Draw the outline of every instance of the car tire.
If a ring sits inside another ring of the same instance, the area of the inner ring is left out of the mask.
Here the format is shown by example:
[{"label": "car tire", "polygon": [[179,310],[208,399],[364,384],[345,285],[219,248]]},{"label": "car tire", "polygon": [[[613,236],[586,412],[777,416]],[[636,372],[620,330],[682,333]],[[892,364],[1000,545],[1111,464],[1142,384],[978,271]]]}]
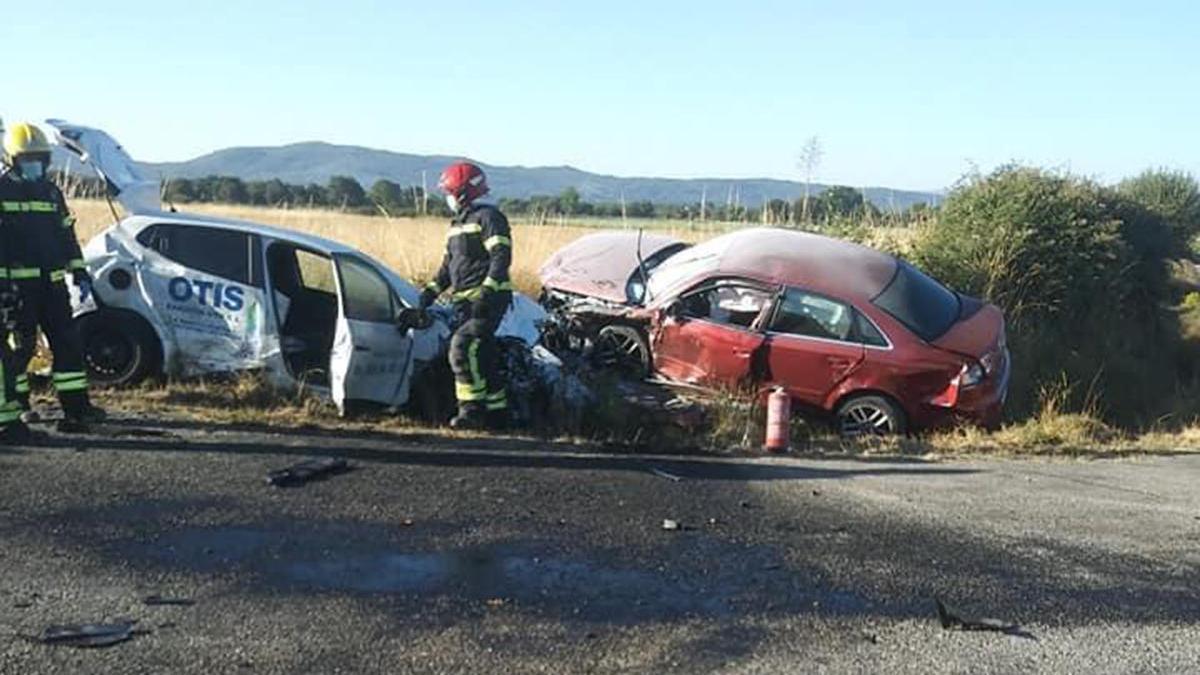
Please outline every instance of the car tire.
[{"label": "car tire", "polygon": [[650,375],[652,361],[648,341],[641,331],[635,327],[618,324],[606,325],[598,331],[595,343],[595,356],[599,367],[610,368],[637,379],[644,379]]},{"label": "car tire", "polygon": [[840,436],[848,438],[870,436],[903,435],[907,433],[907,419],[903,410],[892,400],[884,396],[871,394],[851,396],[838,406],[835,414],[837,431]]},{"label": "car tire", "polygon": [[103,310],[83,316],[80,320],[79,327],[85,365],[91,382],[103,386],[120,387],[138,384],[161,369],[161,343],[153,328],[141,317],[131,312],[116,310]]}]

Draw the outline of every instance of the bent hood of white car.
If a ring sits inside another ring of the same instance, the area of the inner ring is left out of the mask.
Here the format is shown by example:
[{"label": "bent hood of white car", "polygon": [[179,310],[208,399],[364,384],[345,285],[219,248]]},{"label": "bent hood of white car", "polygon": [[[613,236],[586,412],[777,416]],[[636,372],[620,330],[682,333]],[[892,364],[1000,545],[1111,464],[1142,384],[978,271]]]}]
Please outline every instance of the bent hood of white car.
[{"label": "bent hood of white car", "polygon": [[45,123],[54,129],[58,143],[79,157],[80,161],[94,169],[105,180],[111,196],[131,215],[161,212],[161,194],[158,180],[149,178],[120,145],[108,134],[98,129],[74,124],[58,119],[48,119]]}]

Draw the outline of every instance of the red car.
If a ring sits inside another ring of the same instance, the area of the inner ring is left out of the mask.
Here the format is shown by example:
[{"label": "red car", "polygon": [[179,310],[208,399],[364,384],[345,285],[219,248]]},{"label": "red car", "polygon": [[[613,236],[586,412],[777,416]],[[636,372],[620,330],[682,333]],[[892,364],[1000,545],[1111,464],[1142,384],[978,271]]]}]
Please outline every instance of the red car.
[{"label": "red car", "polygon": [[907,263],[868,247],[813,234],[769,228],[736,231],[692,247],[669,237],[628,232],[588,234],[558,252],[542,267],[543,303],[556,319],[560,344],[590,350],[615,365],[673,380],[710,387],[764,392],[781,385],[802,409],[834,416],[843,435],[902,433],[962,422],[993,428],[999,424],[1010,372],[1003,314],[997,307],[954,292]]}]

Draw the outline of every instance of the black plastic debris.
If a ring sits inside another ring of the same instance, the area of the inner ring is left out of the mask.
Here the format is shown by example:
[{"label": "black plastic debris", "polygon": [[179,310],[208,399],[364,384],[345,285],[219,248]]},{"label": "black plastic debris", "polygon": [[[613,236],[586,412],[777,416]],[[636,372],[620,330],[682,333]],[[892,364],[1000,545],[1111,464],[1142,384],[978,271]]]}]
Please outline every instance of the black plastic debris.
[{"label": "black plastic debris", "polygon": [[317,458],[302,462],[287,468],[270,472],[266,480],[268,484],[278,487],[285,487],[294,486],[346,472],[350,468],[348,463],[345,459],[337,458]]},{"label": "black plastic debris", "polygon": [[143,603],[147,606],[191,606],[195,604],[195,601],[187,598],[174,598],[157,595],[151,595],[143,598]]},{"label": "black plastic debris", "polygon": [[110,624],[95,624],[61,625],[47,627],[37,639],[43,644],[55,646],[66,646],[78,648],[100,648],[107,647],[130,640],[136,635],[148,632],[135,630],[135,621],[121,621]]},{"label": "black plastic debris", "polygon": [[936,607],[939,619],[943,628],[947,630],[976,631],[985,631],[996,632],[1028,639],[1037,639],[1034,635],[1022,629],[1020,625],[1016,623],[993,618],[966,616],[949,608],[939,599],[935,599]]}]

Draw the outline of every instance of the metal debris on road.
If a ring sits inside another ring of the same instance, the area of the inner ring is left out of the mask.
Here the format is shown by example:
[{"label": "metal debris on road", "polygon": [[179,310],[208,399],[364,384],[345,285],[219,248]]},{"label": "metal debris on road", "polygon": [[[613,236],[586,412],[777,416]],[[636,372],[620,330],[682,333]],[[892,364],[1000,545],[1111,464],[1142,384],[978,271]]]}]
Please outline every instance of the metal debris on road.
[{"label": "metal debris on road", "polygon": [[149,632],[135,630],[135,621],[121,621],[113,624],[87,624],[50,626],[44,630],[37,640],[46,645],[67,646],[78,648],[103,648],[127,641],[137,635]]},{"label": "metal debris on road", "polygon": [[271,485],[278,487],[284,487],[300,485],[311,481],[346,472],[350,468],[346,459],[325,457],[308,460],[284,469],[273,471],[268,474],[266,482]]},{"label": "metal debris on road", "polygon": [[681,529],[681,525],[678,521],[669,519],[664,519],[662,523],[662,529],[668,531],[676,531]]},{"label": "metal debris on road", "polygon": [[683,479],[681,476],[673,474],[655,467],[650,467],[650,471],[655,475],[673,482],[679,482]]},{"label": "metal debris on road", "polygon": [[976,631],[991,631],[1028,639],[1037,639],[1034,635],[1022,629],[1020,625],[1016,623],[993,618],[979,617],[968,617],[947,607],[941,600],[935,598],[936,608],[939,619],[943,628],[947,630]]}]

